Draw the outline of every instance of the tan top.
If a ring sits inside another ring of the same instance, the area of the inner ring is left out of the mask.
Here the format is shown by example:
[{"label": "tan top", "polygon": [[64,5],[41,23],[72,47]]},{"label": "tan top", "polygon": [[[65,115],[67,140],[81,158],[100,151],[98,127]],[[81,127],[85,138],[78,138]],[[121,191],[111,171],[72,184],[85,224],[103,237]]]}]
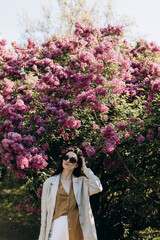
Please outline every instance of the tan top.
[{"label": "tan top", "polygon": [[57,193],[56,199],[55,210],[54,214],[53,219],[56,219],[61,216],[68,215],[68,224],[69,236],[69,240],[81,240],[85,239],[83,237],[82,231],[79,220],[79,216],[78,205],[77,205],[73,189],[73,185],[72,181],[71,184],[69,194],[67,194],[60,180],[59,183],[59,187]]}]

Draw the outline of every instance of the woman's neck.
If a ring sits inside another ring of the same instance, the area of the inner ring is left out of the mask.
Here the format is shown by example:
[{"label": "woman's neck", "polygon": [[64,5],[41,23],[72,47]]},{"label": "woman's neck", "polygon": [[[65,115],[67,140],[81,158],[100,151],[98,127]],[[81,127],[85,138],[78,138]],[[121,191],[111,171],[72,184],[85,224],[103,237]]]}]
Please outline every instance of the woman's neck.
[{"label": "woman's neck", "polygon": [[61,174],[62,177],[67,179],[71,178],[72,174],[73,171],[68,171],[67,169],[63,169],[62,173]]}]

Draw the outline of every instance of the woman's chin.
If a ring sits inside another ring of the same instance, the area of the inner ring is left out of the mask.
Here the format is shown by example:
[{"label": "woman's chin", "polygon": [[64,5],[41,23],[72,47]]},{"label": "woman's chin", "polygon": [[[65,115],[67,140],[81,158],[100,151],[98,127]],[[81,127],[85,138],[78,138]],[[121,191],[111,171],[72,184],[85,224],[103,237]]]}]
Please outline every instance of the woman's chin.
[{"label": "woman's chin", "polygon": [[65,169],[71,169],[71,166],[66,164],[64,164],[63,167]]}]

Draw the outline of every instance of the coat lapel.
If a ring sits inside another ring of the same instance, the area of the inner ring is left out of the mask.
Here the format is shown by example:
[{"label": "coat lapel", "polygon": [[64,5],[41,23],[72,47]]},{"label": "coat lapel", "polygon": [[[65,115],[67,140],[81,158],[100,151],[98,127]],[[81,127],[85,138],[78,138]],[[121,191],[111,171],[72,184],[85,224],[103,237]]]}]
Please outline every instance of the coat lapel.
[{"label": "coat lapel", "polygon": [[54,200],[56,196],[58,188],[60,176],[60,174],[56,175],[51,179],[51,190],[52,200]]},{"label": "coat lapel", "polygon": [[73,175],[72,179],[73,181],[73,188],[76,200],[79,205],[78,193],[79,179]]},{"label": "coat lapel", "polygon": [[50,192],[50,196],[49,200],[50,198],[49,206],[48,206],[50,210],[51,213],[55,212],[54,211],[56,201],[56,197],[58,188],[60,175],[58,175],[60,174],[56,175],[52,177],[51,178],[51,179],[50,190],[51,188]]}]

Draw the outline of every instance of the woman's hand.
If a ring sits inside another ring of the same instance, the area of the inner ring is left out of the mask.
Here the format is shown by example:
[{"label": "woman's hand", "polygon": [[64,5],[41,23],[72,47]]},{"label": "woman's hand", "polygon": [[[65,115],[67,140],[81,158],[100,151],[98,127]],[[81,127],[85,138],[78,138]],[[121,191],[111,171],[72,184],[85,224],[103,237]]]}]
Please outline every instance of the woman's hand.
[{"label": "woman's hand", "polygon": [[85,166],[86,167],[85,159],[82,155],[81,157],[82,161],[82,166],[81,170],[84,171]]}]

